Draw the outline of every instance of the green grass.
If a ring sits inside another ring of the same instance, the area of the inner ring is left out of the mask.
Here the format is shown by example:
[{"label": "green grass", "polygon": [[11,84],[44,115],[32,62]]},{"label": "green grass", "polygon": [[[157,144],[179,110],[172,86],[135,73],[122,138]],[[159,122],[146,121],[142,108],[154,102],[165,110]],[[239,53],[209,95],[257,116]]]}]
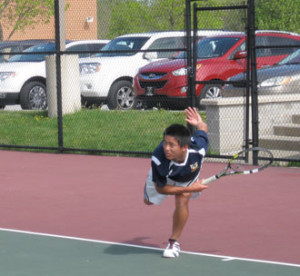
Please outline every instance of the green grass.
[{"label": "green grass", "polygon": [[57,133],[57,122],[48,118],[46,112],[14,112],[0,111],[0,144],[21,145],[39,146],[44,145],[40,142],[45,141],[45,146],[56,146],[58,142],[54,139],[54,133]]},{"label": "green grass", "polygon": [[[63,116],[63,144],[64,148],[96,150],[106,151],[145,152],[151,153],[161,140],[164,129],[169,125],[173,123],[180,123],[185,124],[183,111],[177,112],[162,110],[140,111],[105,111],[97,109],[84,109],[76,113]],[[20,111],[14,112],[1,110],[0,113],[0,145],[25,146],[50,148],[48,147],[58,148],[58,123],[57,118],[49,118],[46,111]],[[300,167],[300,163],[297,161],[291,162],[286,166]],[[205,121],[206,117],[206,112],[201,112],[201,116]],[[218,155],[218,153],[211,152],[209,154]]]},{"label": "green grass", "polygon": [[[180,123],[185,124],[183,111],[179,112],[174,112],[163,110],[139,111],[104,111],[97,109],[88,110],[84,109],[76,113],[63,116],[63,135],[64,147],[71,148],[122,151],[129,151],[152,152],[162,138],[162,133],[167,126],[173,123]],[[11,145],[23,145],[43,147],[58,147],[58,125],[57,118],[49,118],[46,112],[22,111],[18,112],[0,111],[0,144]]]}]

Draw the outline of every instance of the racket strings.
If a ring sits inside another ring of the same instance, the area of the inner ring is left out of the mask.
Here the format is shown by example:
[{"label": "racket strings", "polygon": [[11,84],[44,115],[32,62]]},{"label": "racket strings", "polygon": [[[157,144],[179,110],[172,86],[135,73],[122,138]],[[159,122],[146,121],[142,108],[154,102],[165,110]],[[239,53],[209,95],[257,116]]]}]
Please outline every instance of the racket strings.
[{"label": "racket strings", "polygon": [[236,155],[232,161],[230,166],[232,170],[236,172],[240,172],[258,169],[268,166],[272,161],[272,155],[269,151],[257,149],[252,149],[254,150],[243,151]]},{"label": "racket strings", "polygon": [[253,167],[259,168],[264,167],[270,164],[271,160],[272,160],[272,156],[271,156],[270,152],[263,150],[256,150],[258,151],[253,151],[253,155],[252,157],[253,163]]},{"label": "racket strings", "polygon": [[248,158],[249,160],[247,153],[246,155],[245,151],[243,151],[235,155],[231,161],[230,166],[231,170],[235,172],[242,172],[249,169]]},{"label": "racket strings", "polygon": [[245,164],[240,163],[236,162],[232,163],[231,164],[231,169],[236,172],[241,172],[249,169],[249,164],[248,166]]}]

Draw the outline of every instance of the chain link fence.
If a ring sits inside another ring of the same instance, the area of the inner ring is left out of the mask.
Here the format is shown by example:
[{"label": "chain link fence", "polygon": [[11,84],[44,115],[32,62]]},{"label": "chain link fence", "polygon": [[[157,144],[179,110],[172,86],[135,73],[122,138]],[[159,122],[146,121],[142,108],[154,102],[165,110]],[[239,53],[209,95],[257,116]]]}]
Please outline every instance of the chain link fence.
[{"label": "chain link fence", "polygon": [[[163,130],[172,123],[184,123],[184,107],[195,105],[209,126],[210,150],[208,156],[214,159],[227,158],[240,149],[257,145],[268,148],[273,152],[277,161],[296,163],[300,161],[300,97],[298,92],[300,83],[300,36],[292,29],[255,30],[255,22],[263,22],[262,11],[251,14],[250,6],[255,1],[222,1],[216,5],[215,1],[78,1],[62,2],[65,7],[64,20],[59,16],[60,1],[55,1],[55,18],[53,31],[44,21],[38,28],[46,27],[35,39],[43,39],[47,44],[36,43],[36,48],[11,50],[11,59],[0,64],[0,129],[0,147],[4,149],[16,149],[114,155],[149,156],[162,138]],[[26,41],[31,31],[27,27],[16,40]],[[98,12],[91,14],[91,9],[87,11],[81,6],[83,2],[89,7],[93,5]],[[1,57],[7,56],[7,52],[1,51]],[[249,57],[251,49],[255,59]],[[97,32],[90,26],[97,26]],[[257,99],[252,97],[257,91]],[[64,30],[63,36],[58,30]]]}]

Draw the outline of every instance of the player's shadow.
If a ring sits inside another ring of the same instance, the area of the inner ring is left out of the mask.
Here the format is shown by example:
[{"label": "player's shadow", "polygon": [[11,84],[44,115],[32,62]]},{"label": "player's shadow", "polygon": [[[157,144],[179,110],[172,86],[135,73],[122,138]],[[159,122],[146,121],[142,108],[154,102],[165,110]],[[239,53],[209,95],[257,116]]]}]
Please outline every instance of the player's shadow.
[{"label": "player's shadow", "polygon": [[146,237],[137,237],[132,240],[121,242],[123,243],[117,244],[112,244],[107,247],[104,251],[104,253],[114,255],[118,255],[137,254],[141,254],[146,253],[144,254],[149,254],[149,253],[158,255],[162,253],[161,252],[158,248],[160,246],[152,244],[150,244],[143,241],[150,238]]}]

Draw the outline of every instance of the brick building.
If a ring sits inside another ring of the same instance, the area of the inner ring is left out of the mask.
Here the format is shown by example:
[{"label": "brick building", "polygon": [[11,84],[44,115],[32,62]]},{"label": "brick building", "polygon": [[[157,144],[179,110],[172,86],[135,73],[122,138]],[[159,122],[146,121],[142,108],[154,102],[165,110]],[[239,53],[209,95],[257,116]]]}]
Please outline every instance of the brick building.
[{"label": "brick building", "polygon": [[[91,39],[98,39],[97,28],[97,0],[65,0],[65,3],[71,4],[68,9],[65,13],[65,23],[66,39],[74,40]],[[54,26],[55,22],[53,17],[49,24],[40,24],[32,26],[27,27],[24,31],[16,31],[10,40],[39,39],[55,39],[55,31]],[[11,31],[11,30],[3,28],[3,37],[5,41]]]}]

